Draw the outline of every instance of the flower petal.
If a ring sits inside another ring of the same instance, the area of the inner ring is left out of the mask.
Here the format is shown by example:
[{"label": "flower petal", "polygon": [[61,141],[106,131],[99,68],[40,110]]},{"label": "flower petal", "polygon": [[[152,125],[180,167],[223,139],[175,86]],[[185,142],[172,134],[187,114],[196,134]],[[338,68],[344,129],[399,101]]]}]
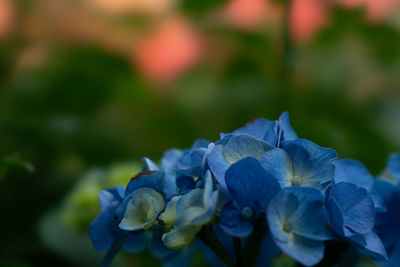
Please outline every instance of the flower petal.
[{"label": "flower petal", "polygon": [[283,112],[279,118],[279,124],[283,131],[283,138],[281,139],[285,140],[290,141],[298,139],[298,137],[296,133],[292,127],[290,123],[289,117],[289,113],[286,111],[284,112]]},{"label": "flower petal", "polygon": [[226,189],[225,177],[225,173],[227,169],[228,169],[230,165],[226,160],[224,157],[224,145],[220,144],[210,144],[210,148],[209,146],[210,151],[207,156],[207,162],[210,169],[213,174],[221,187],[225,189]]},{"label": "flower petal", "polygon": [[243,206],[248,206],[252,207],[256,201],[259,205],[261,211],[265,211],[271,198],[280,190],[279,184],[274,176],[267,172],[255,158],[249,157],[239,161],[231,166],[226,173],[226,178],[225,178],[228,190],[235,200]]},{"label": "flower petal", "polygon": [[157,192],[150,188],[142,188],[137,190],[133,193],[131,198],[127,205],[124,217],[121,222],[119,226],[122,230],[133,231],[145,229],[146,230],[150,228],[153,224],[155,220],[160,212],[164,207],[164,201],[162,196]]},{"label": "flower petal", "polygon": [[373,183],[373,177],[363,164],[361,162],[350,159],[340,159],[333,162],[335,166],[335,178],[334,176],[335,183],[345,182],[352,183],[367,190],[368,192],[371,191]]},{"label": "flower petal", "polygon": [[375,258],[373,259],[380,260],[388,260],[388,256],[384,246],[378,235],[373,231],[370,232],[364,235],[356,235],[349,238],[353,244],[355,244],[358,249],[359,252],[365,255],[371,256]]},{"label": "flower petal", "polygon": [[230,138],[227,143],[224,147],[223,154],[226,161],[230,164],[232,164],[246,157],[260,158],[263,153],[274,148],[262,141],[250,136],[246,135],[238,135]]},{"label": "flower petal", "polygon": [[388,168],[390,172],[394,177],[396,179],[400,182],[400,153],[398,154],[393,154],[389,156],[388,163]]},{"label": "flower petal", "polygon": [[265,135],[265,134],[270,127],[273,122],[262,118],[259,118],[249,123],[245,126],[236,130],[231,134],[236,135],[247,135],[255,137],[255,138],[263,140]]},{"label": "flower petal", "polygon": [[260,162],[262,166],[276,178],[282,188],[287,187],[292,185],[291,181],[293,177],[293,170],[292,163],[291,159],[285,150],[278,148],[265,152],[260,158]]},{"label": "flower petal", "polygon": [[337,158],[337,153],[333,150],[329,148],[323,148],[308,140],[302,139],[291,141],[282,141],[282,148],[286,150],[292,160],[293,168],[293,175],[301,178],[301,184],[299,185],[313,187],[320,190],[322,184],[332,181],[334,174],[334,166],[330,163]]},{"label": "flower petal", "polygon": [[165,246],[169,248],[174,249],[180,248],[185,246],[192,242],[196,236],[196,234],[200,231],[201,227],[197,226],[189,225],[185,225],[177,227],[176,227],[169,232],[163,234],[162,239],[163,241]]},{"label": "flower petal", "polygon": [[299,236],[295,234],[291,234],[289,237],[289,242],[284,243],[277,241],[276,243],[286,254],[302,264],[306,266],[311,266],[316,264],[323,259],[324,251],[324,245],[322,241],[317,241],[309,239]]},{"label": "flower petal", "polygon": [[176,207],[177,201],[182,197],[180,196],[175,196],[169,201],[165,210],[159,217],[159,219],[163,221],[166,226],[168,226],[172,227],[174,224],[177,218]]},{"label": "flower petal", "polygon": [[329,193],[328,200],[328,209],[331,219],[338,215],[332,210],[337,209],[331,204],[335,203],[329,200],[331,198],[335,200],[335,202],[341,213],[343,218],[343,225],[336,224],[334,220],[331,220],[333,226],[339,233],[344,232],[345,237],[346,236],[354,235],[355,233],[362,234],[368,234],[372,229],[375,222],[375,211],[374,204],[371,198],[368,197],[368,193],[364,188],[360,188],[353,184],[342,182],[332,186]]}]

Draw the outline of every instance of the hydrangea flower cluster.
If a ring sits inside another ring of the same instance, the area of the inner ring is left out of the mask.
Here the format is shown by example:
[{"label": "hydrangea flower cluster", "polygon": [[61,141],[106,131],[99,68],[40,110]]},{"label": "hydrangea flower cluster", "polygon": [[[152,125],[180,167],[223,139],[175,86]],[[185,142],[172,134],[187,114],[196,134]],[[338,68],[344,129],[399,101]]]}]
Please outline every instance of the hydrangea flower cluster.
[{"label": "hydrangea flower cluster", "polygon": [[147,248],[167,266],[187,266],[198,249],[202,250],[206,259],[214,266],[268,266],[273,259],[282,252],[302,265],[312,266],[327,260],[329,252],[336,254],[345,251],[355,251],[371,257],[382,266],[400,266],[400,155],[390,156],[388,167],[380,179],[375,179],[360,162],[348,159],[340,159],[333,149],[321,147],[311,141],[299,138],[290,124],[288,113],[284,112],[277,121],[272,121],[260,118],[228,134],[222,134],[216,143],[198,139],[191,148],[183,150],[173,149],[166,151],[159,166],[148,158],[144,158],[145,166],[141,172],[132,177],[126,187],[119,186],[101,191],[99,195],[101,210],[90,226],[89,235],[96,249],[107,252],[102,264],[106,267],[119,250],[137,253]]}]

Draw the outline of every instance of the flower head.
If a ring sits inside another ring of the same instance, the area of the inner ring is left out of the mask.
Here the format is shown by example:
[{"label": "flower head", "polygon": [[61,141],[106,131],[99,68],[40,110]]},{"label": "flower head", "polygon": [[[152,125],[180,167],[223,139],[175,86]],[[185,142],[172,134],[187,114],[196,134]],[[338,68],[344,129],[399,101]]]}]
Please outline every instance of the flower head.
[{"label": "flower head", "polygon": [[270,230],[276,243],[283,251],[296,260],[307,266],[313,265],[317,263],[322,259],[324,252],[324,246],[323,241],[332,238],[328,226],[328,214],[324,206],[324,198],[320,191],[313,188],[301,187],[290,187],[284,189],[275,196],[269,204],[267,212],[267,219]]},{"label": "flower head", "polygon": [[323,148],[310,141],[302,139],[291,141],[286,141],[282,142],[282,148],[276,148],[267,152],[260,157],[260,161],[263,167],[277,178],[281,186],[281,187],[298,186],[304,186],[313,187],[320,190],[325,189],[328,184],[332,182],[334,175],[334,170],[335,166],[331,162],[337,158],[337,153],[333,150],[328,148]]},{"label": "flower head", "polygon": [[270,200],[281,188],[275,178],[263,168],[255,158],[248,157],[239,161],[231,166],[226,173],[226,182],[230,200],[225,203],[222,208],[220,222],[222,228],[228,233],[233,236],[244,237],[249,235],[253,230],[253,226],[252,222],[258,217],[258,214],[265,211]]}]

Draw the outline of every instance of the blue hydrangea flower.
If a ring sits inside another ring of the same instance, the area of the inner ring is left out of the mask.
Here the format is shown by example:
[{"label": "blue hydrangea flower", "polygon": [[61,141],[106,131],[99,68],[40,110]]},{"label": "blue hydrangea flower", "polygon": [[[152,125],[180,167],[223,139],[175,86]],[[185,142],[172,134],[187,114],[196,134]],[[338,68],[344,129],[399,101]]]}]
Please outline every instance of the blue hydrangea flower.
[{"label": "blue hydrangea flower", "polygon": [[267,220],[270,230],[277,245],[288,255],[297,261],[304,265],[309,266],[317,264],[323,258],[324,252],[324,246],[323,241],[332,238],[331,232],[328,227],[328,214],[324,206],[324,198],[320,191],[313,188],[292,186],[284,189],[275,196],[269,203],[267,213]]},{"label": "blue hydrangea flower", "polygon": [[327,148],[323,148],[310,141],[302,139],[291,141],[285,141],[281,143],[282,148],[276,148],[265,153],[260,158],[260,162],[265,169],[276,177],[282,188],[292,186],[304,186],[313,187],[317,189],[322,190],[333,181],[335,166],[331,163],[337,158],[337,154],[334,150]]},{"label": "blue hydrangea flower", "polygon": [[[132,178],[129,182],[126,189],[123,201],[116,211],[117,217],[121,219],[120,227],[126,230],[135,231],[150,228],[158,214],[163,210],[164,206],[163,185],[166,177],[164,171],[150,171],[148,172],[142,172]],[[150,210],[150,214],[146,212]]]},{"label": "blue hydrangea flower", "polygon": [[351,159],[340,159],[333,162],[335,168],[334,183],[346,182],[354,184],[361,188],[364,188],[369,194],[368,196],[373,200],[376,211],[385,211],[385,205],[382,198],[379,193],[372,192],[373,182],[374,184],[374,179],[372,175],[368,170],[361,162]]},{"label": "blue hydrangea flower", "polygon": [[[192,147],[184,150],[172,149],[165,152],[159,167],[147,157],[143,159],[147,166],[129,181],[126,190],[121,187],[104,190],[100,193],[101,212],[91,224],[89,234],[96,249],[108,251],[102,266],[107,265],[120,249],[138,253],[148,246],[154,255],[163,261],[165,266],[187,266],[196,252],[198,244],[205,245],[205,235],[200,235],[202,241],[193,242],[203,227],[212,242],[207,244],[219,251],[215,253],[205,249],[207,258],[222,257],[214,262],[222,266],[222,259],[229,264],[229,257],[234,261],[248,257],[248,249],[258,243],[261,254],[251,256],[257,266],[266,266],[280,249],[301,264],[309,266],[317,264],[324,256],[324,242],[331,240],[348,242],[363,254],[371,256],[383,266],[400,266],[400,186],[394,186],[400,183],[400,154],[389,156],[388,166],[382,177],[390,182],[375,180],[361,162],[347,159],[338,160],[336,152],[329,148],[323,148],[310,141],[298,138],[290,124],[288,115],[285,111],[277,121],[257,119],[243,127],[228,134],[221,134],[221,139],[214,144],[202,139],[196,140]],[[268,225],[270,232],[266,238],[257,232]],[[388,257],[385,248],[389,251],[389,263],[383,263]],[[219,220],[219,225],[208,226]],[[212,231],[218,236],[212,239]],[[223,197],[219,199],[219,191]]]},{"label": "blue hydrangea flower", "polygon": [[383,198],[386,205],[386,212],[378,212],[376,215],[376,222],[375,226],[378,234],[381,239],[388,253],[389,259],[387,262],[380,261],[379,265],[383,267],[400,266],[400,186],[396,186],[384,180],[376,179],[374,182],[373,191],[379,193]]},{"label": "blue hydrangea flower", "polygon": [[373,177],[366,167],[360,162],[355,160],[349,159],[340,159],[333,162],[335,166],[335,170],[334,181],[336,184],[341,182],[345,182],[354,184],[359,187],[363,188],[369,192],[371,191],[373,184]]},{"label": "blue hydrangea flower", "polygon": [[277,121],[272,121],[262,118],[255,119],[255,120],[229,134],[221,134],[221,140],[227,136],[232,135],[248,135],[253,137],[264,141],[268,144],[272,146],[279,147],[280,142],[286,140],[295,140],[298,138],[297,135],[290,124],[288,112],[283,112]]},{"label": "blue hydrangea flower", "polygon": [[375,223],[375,209],[373,200],[369,196],[367,190],[354,184],[345,182],[341,182],[332,185],[328,192],[326,205],[329,213],[330,221],[332,226],[338,234],[346,239],[356,247],[361,253],[372,256],[377,259],[384,260],[388,258],[384,247],[380,239],[373,230]]},{"label": "blue hydrangea flower", "polygon": [[387,160],[387,166],[383,173],[378,177],[389,182],[395,185],[400,185],[400,153],[398,154],[390,154]]},{"label": "blue hydrangea flower", "polygon": [[389,156],[388,163],[388,169],[392,176],[400,183],[400,153],[398,154],[393,154]]},{"label": "blue hydrangea flower", "polygon": [[179,193],[184,194],[195,188],[204,186],[204,179],[201,179],[204,175],[207,169],[206,166],[206,156],[208,152],[209,141],[202,139],[197,139],[193,145],[190,149],[185,149],[182,155],[177,163],[176,170],[176,185]]},{"label": "blue hydrangea flower", "polygon": [[144,157],[143,160],[148,166],[142,170],[142,172],[151,171],[161,171],[165,176],[162,183],[159,185],[162,185],[164,193],[167,198],[171,198],[178,193],[178,189],[176,185],[176,168],[178,161],[182,156],[183,152],[177,149],[170,149],[165,152],[161,160],[161,167],[159,168],[153,161],[148,158]]},{"label": "blue hydrangea flower", "polygon": [[210,143],[210,142],[204,139],[197,139],[194,143],[190,149],[185,149],[182,154],[177,163],[177,170],[179,173],[179,175],[198,176],[202,176],[205,165],[205,156],[207,152],[207,149]]},{"label": "blue hydrangea flower", "polygon": [[175,149],[168,150],[164,155],[161,161],[161,167],[159,168],[154,162],[147,158],[143,158],[147,165],[149,170],[161,170],[165,172],[166,176],[164,187],[167,197],[170,198],[177,194],[184,194],[197,187],[205,186],[201,178],[204,174],[206,170],[206,156],[210,142],[204,139],[197,139],[190,149],[181,150]]},{"label": "blue hydrangea flower", "polygon": [[109,251],[102,264],[102,265],[106,267],[121,247],[122,249],[131,253],[139,253],[145,249],[147,237],[140,233],[130,233],[119,228],[120,220],[116,214],[116,210],[120,205],[123,199],[125,192],[125,188],[118,186],[112,189],[102,190],[99,195],[100,205],[101,210],[99,214],[90,225],[89,230],[89,236],[96,250],[101,251]]},{"label": "blue hydrangea flower", "polygon": [[184,195],[173,198],[167,206],[167,208],[160,218],[165,224],[170,231],[169,231],[163,235],[162,239],[167,247],[172,248],[179,248],[185,246],[194,240],[195,236],[200,230],[202,226],[210,222],[214,216],[218,198],[218,190],[213,191],[213,182],[210,172],[207,172],[205,176],[205,188],[197,188]]},{"label": "blue hydrangea flower", "polygon": [[[139,208],[150,208],[152,214],[156,209],[153,208],[158,205],[158,210],[161,211],[162,198],[152,198],[156,194],[161,195],[157,192],[162,192],[164,177],[166,177],[162,171],[156,172],[151,172],[140,173],[131,179],[126,190],[119,186],[113,189],[107,190],[103,190],[100,194],[100,199],[101,211],[91,224],[89,230],[89,235],[94,245],[97,250],[106,250],[107,254],[103,260],[102,266],[107,266],[118,252],[121,249],[127,250],[133,253],[141,251],[147,246],[149,236],[141,231],[147,229],[151,227],[155,220],[156,215],[148,217],[146,211]],[[139,210],[140,212],[129,213],[133,210]],[[148,194],[142,194],[146,189]]]},{"label": "blue hydrangea flower", "polygon": [[232,136],[226,137],[220,141],[210,146],[210,151],[207,156],[208,165],[218,182],[222,189],[226,189],[225,173],[231,165],[246,157],[251,157],[259,159],[265,152],[274,148],[265,142],[259,139],[257,139],[249,135],[236,135]]},{"label": "blue hydrangea flower", "polygon": [[225,172],[232,164],[246,157],[253,157],[258,159],[267,151],[271,150],[275,147],[280,147],[281,142],[285,140],[293,140],[297,139],[297,135],[292,128],[289,121],[289,116],[287,112],[284,112],[278,121],[271,121],[260,118],[229,134],[221,134],[221,139],[214,144],[210,144],[208,153],[207,154],[207,163],[222,189],[226,190],[225,177]]},{"label": "blue hydrangea flower", "polygon": [[223,205],[220,216],[220,225],[230,235],[238,237],[247,237],[253,230],[253,226],[252,222],[257,218],[259,213],[265,211],[270,200],[280,189],[280,187],[274,176],[266,171],[255,158],[247,157],[232,165],[226,172],[226,180],[227,190],[231,199]]}]

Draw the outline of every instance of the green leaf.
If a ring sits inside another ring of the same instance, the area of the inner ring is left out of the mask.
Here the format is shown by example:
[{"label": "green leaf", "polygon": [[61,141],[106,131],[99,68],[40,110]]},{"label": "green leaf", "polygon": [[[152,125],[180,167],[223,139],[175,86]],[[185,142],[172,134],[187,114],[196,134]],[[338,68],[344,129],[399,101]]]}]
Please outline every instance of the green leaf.
[{"label": "green leaf", "polygon": [[0,159],[0,179],[4,178],[5,174],[8,169],[16,167],[17,168],[21,168],[33,173],[35,170],[34,166],[30,163],[21,159],[18,154],[15,153]]}]

